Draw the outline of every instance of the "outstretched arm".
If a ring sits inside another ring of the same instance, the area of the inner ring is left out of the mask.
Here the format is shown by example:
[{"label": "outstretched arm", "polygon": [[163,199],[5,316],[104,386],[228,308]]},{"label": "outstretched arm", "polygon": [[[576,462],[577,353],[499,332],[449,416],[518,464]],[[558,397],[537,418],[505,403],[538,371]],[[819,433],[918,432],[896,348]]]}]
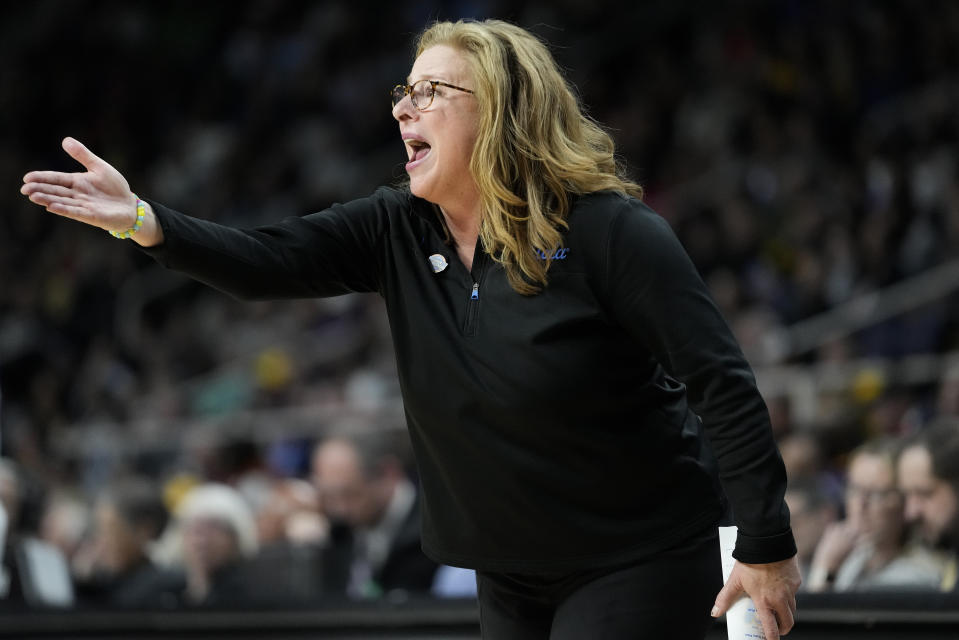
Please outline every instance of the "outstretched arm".
[{"label": "outstretched arm", "polygon": [[[85,172],[68,173],[52,171],[33,171],[25,175],[21,192],[33,202],[44,207],[50,212],[110,231],[122,232],[133,227],[137,217],[136,199],[124,177],[116,169],[94,154],[76,139],[67,136],[61,145],[68,154],[86,168]],[[144,225],[130,238],[142,246],[154,246],[163,243],[163,233],[149,204],[145,204]]]}]

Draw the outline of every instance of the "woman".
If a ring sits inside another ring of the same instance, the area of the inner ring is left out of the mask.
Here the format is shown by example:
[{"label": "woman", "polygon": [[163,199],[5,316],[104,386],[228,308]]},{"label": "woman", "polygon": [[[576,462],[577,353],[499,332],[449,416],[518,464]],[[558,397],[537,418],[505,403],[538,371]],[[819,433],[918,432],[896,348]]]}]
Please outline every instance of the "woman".
[{"label": "woman", "polygon": [[807,586],[810,591],[839,591],[893,588],[936,589],[941,579],[941,561],[925,548],[908,542],[904,516],[904,499],[897,488],[896,473],[897,448],[894,442],[877,440],[858,447],[850,457],[845,495],[846,518],[827,527],[814,553]]},{"label": "woman", "polygon": [[[85,174],[27,173],[23,193],[50,211],[130,237],[164,264],[242,298],[320,296],[375,290],[386,299],[408,423],[423,486],[423,549],[440,563],[477,569],[482,631],[487,638],[629,638],[660,632],[675,638],[703,637],[712,613],[720,616],[744,589],[755,599],[769,639],[792,628],[799,575],[784,497],[785,475],[751,371],[690,261],[665,222],[640,202],[640,188],[620,175],[611,138],[585,116],[544,44],[518,27],[500,21],[436,23],[421,35],[410,77],[393,91],[393,112],[408,154],[409,188],[387,189],[316,214],[245,232],[190,218],[155,203],[138,201],[121,175],[72,138],[63,147],[89,169]],[[739,526],[736,568],[722,592],[716,528],[725,504],[701,433],[705,427]]]},{"label": "woman", "polygon": [[241,495],[234,489],[226,485],[210,483],[196,486],[185,496],[177,511],[181,535],[182,553],[185,582],[181,595],[184,602],[192,606],[217,606],[247,604],[264,600],[260,589],[243,573],[244,563],[257,555],[259,545],[253,513]]}]

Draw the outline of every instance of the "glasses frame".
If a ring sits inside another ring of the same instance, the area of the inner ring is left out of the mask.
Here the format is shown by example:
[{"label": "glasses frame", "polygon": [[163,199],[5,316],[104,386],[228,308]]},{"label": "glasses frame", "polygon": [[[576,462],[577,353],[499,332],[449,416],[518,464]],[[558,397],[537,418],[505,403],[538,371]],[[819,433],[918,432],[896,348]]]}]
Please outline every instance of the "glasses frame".
[{"label": "glasses frame", "polygon": [[863,487],[851,484],[847,484],[845,488],[844,494],[847,499],[857,500],[860,499],[870,505],[877,506],[882,506],[886,504],[893,498],[900,500],[904,498],[903,493],[896,488],[892,487],[885,489],[878,489]]},{"label": "glasses frame", "polygon": [[[435,80],[422,79],[410,84],[399,84],[394,87],[390,93],[392,106],[393,108],[409,95],[412,106],[419,111],[424,111],[430,107],[435,96],[435,91],[437,86],[441,86],[472,94],[476,93],[472,90],[441,81]],[[429,100],[425,105],[421,106],[415,100],[413,91],[415,86],[423,82],[427,82],[430,86]],[[398,91],[402,91],[402,95],[397,99]]]}]

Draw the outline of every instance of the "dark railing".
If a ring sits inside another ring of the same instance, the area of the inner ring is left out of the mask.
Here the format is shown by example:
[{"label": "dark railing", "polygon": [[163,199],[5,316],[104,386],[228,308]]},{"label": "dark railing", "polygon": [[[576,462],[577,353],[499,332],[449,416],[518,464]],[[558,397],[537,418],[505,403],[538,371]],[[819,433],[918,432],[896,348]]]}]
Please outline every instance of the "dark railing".
[{"label": "dark railing", "polygon": [[[165,638],[266,638],[280,640],[309,637],[327,640],[352,639],[441,639],[480,638],[476,604],[472,601],[410,600],[402,603],[354,603],[293,610],[279,610],[134,612],[116,611],[56,611],[0,612],[0,638],[127,638],[131,640]],[[800,594],[797,625],[788,636],[789,640],[906,639],[959,639],[959,594],[917,593],[864,593],[860,594]],[[711,640],[726,640],[725,623],[720,619],[706,636]]]}]

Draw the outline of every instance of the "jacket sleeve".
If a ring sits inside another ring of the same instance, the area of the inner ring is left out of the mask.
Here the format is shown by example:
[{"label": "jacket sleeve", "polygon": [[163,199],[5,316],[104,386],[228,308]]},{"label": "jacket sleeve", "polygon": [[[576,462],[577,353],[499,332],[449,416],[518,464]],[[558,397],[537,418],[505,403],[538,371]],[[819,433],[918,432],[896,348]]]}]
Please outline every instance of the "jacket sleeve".
[{"label": "jacket sleeve", "polygon": [[352,292],[379,291],[383,264],[383,247],[387,240],[390,209],[402,206],[402,194],[381,189],[369,197],[335,205],[323,211],[302,217],[290,217],[271,225],[248,229],[239,229],[191,217],[174,211],[157,202],[150,201],[164,234],[164,243],[144,250],[164,266],[179,271],[237,298],[249,300],[331,296]]},{"label": "jacket sleeve", "polygon": [[666,221],[636,200],[623,200],[623,208],[610,224],[606,257],[607,290],[611,292],[612,315],[636,338],[642,342],[670,375],[686,385],[690,406],[701,418],[719,466],[720,479],[732,505],[738,533],[734,558],[747,563],[773,562],[791,557],[796,551],[784,498],[786,481],[785,468],[773,438],[768,411],[758,391],[751,368],[693,264]]}]

